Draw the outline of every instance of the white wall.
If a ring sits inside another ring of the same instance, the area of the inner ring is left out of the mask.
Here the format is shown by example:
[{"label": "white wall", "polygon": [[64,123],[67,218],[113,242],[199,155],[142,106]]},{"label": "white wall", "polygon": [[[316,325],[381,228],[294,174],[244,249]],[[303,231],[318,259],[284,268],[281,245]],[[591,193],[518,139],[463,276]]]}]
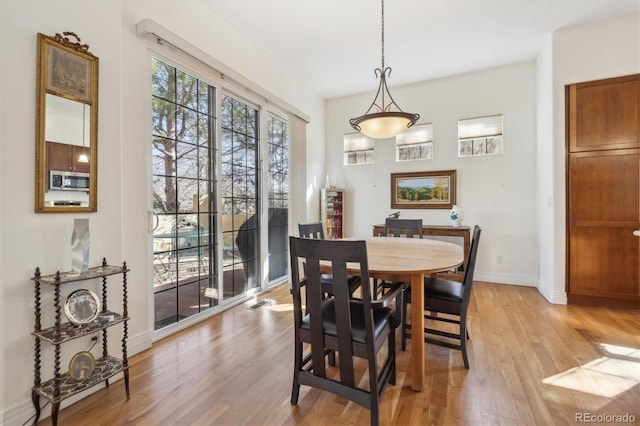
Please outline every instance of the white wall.
[{"label": "white wall", "polygon": [[[0,273],[2,277],[0,341],[0,424],[21,424],[34,413],[29,396],[33,381],[33,286],[30,280],[37,265],[45,273],[70,270],[70,243],[73,219],[83,216],[90,219],[91,241],[90,262],[95,265],[105,256],[110,263],[119,264],[125,259],[131,270],[129,276],[130,356],[150,345],[152,331],[151,279],[149,261],[150,238],[146,231],[150,188],[150,76],[148,42],[135,35],[135,24],[143,19],[153,19],[198,48],[311,117],[307,130],[309,144],[307,155],[315,161],[306,179],[311,182],[320,180],[324,169],[324,103],[285,69],[265,57],[263,53],[196,0],[168,1],[104,0],[1,0],[0,5],[0,37],[11,41],[0,45],[0,55],[13,71],[1,73],[0,137]],[[74,30],[100,60],[98,213],[88,214],[35,214],[34,207],[36,41],[38,32],[49,35]],[[74,350],[86,350],[86,342],[79,340],[62,348],[72,355]],[[42,364],[47,376],[52,353],[48,348]],[[117,285],[109,293],[110,301],[119,300]],[[50,314],[51,296],[43,301]],[[67,353],[63,353],[63,364],[68,361]],[[306,162],[305,157],[291,160]],[[116,334],[110,343],[118,343]]]},{"label": "white wall", "polygon": [[[541,250],[545,250],[549,253],[541,259],[540,289],[548,300],[555,301],[561,298],[565,291],[566,202],[565,125],[565,86],[569,84],[640,73],[640,14],[634,14],[604,21],[565,29],[553,34],[551,53],[545,49],[545,64],[541,73],[551,75],[551,79],[545,77],[545,85],[552,84],[552,97],[549,97],[549,86],[539,109],[539,121],[546,123],[544,133],[539,136],[538,144],[545,151],[539,152],[539,182],[546,182],[544,192],[539,193],[539,205],[546,204],[548,199],[552,199],[551,212],[542,214],[540,218],[540,228]],[[543,173],[552,175],[553,179],[550,184]],[[552,136],[552,145],[548,143]]]},{"label": "white wall", "polygon": [[[552,56],[553,51],[552,36],[549,34],[537,60],[537,179],[537,223],[539,268],[537,285],[540,292],[550,301],[557,303],[566,304],[566,294],[562,288],[558,293],[554,293],[553,285],[554,253],[551,249],[554,244],[552,232],[547,232],[547,228],[553,221],[554,194],[556,177],[549,163],[553,161],[554,144],[553,129],[553,116],[549,111],[549,107],[552,103],[553,93],[552,71],[553,67]],[[560,204],[565,200],[559,199]]]},{"label": "white wall", "polygon": [[[463,225],[481,224],[483,232],[476,268],[476,278],[515,284],[535,285],[537,272],[536,201],[536,107],[535,62],[529,62],[473,73],[400,87],[390,87],[393,97],[403,110],[421,114],[420,123],[432,122],[434,126],[434,159],[396,163],[394,139],[376,141],[376,163],[372,165],[343,166],[343,134],[353,132],[348,123],[349,118],[361,115],[372,101],[374,93],[340,98],[328,101],[326,107],[327,168],[331,184],[344,187],[346,191],[346,232],[348,236],[365,237],[371,235],[372,225],[382,223],[387,215],[393,211],[390,206],[390,173],[412,171],[457,170],[457,204],[464,209]],[[458,158],[457,153],[457,119],[489,115],[504,114],[504,155]],[[449,210],[408,210],[401,210],[401,218],[422,218],[425,224],[450,225]],[[503,256],[505,262],[500,265],[496,263],[496,256]]]},{"label": "white wall", "polygon": [[[119,35],[120,12],[118,2],[91,1],[75,2],[1,1],[0,36],[9,42],[1,44],[3,63],[12,65],[10,72],[3,72],[0,81],[2,92],[0,110],[2,136],[0,166],[2,193],[0,230],[2,259],[0,304],[3,308],[2,329],[3,360],[0,374],[3,397],[0,403],[0,411],[15,410],[3,420],[8,424],[22,424],[34,411],[29,407],[30,389],[33,383],[33,353],[34,299],[32,278],[36,265],[45,273],[71,269],[70,242],[74,218],[89,218],[91,234],[90,262],[95,265],[104,257],[117,264],[122,261],[122,227],[120,186],[122,177],[120,166],[120,118],[119,101],[120,73],[109,70],[120,70]],[[100,73],[100,89],[99,157],[100,165],[98,214],[34,214],[35,138],[37,32],[52,35],[72,30],[99,55],[103,66]],[[87,344],[87,340],[70,343],[63,351],[63,366],[72,351]],[[51,345],[44,347],[48,365],[43,365],[44,374],[51,374]],[[51,288],[43,297],[43,307],[51,314]],[[78,286],[71,284],[61,289],[63,297]],[[53,317],[49,315],[47,325],[51,325]]]}]

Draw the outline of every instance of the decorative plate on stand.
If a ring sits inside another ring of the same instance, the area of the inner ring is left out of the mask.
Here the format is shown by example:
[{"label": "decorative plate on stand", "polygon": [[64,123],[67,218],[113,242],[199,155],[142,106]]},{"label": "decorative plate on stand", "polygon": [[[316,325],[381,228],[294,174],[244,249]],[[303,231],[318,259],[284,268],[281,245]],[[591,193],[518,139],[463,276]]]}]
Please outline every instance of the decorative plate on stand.
[{"label": "decorative plate on stand", "polygon": [[73,292],[68,296],[64,304],[64,312],[69,321],[77,325],[87,324],[95,320],[99,314],[100,308],[100,301],[97,295],[88,289],[81,289]]}]

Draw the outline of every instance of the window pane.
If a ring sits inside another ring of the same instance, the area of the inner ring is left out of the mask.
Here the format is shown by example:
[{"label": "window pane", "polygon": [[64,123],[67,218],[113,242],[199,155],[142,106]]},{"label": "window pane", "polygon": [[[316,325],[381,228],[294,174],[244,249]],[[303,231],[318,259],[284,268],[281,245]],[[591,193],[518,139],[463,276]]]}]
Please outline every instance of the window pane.
[{"label": "window pane", "polygon": [[185,73],[180,70],[176,70],[176,86],[177,102],[178,104],[193,110],[197,110],[197,80],[196,78]]},{"label": "window pane", "polygon": [[152,155],[152,167],[154,175],[158,175],[175,176],[175,142],[172,140],[164,138],[153,138]]},{"label": "window pane", "polygon": [[155,97],[152,102],[152,116],[153,134],[161,137],[174,138],[175,136],[175,129],[173,125],[175,121],[175,104]]},{"label": "window pane", "polygon": [[170,101],[175,101],[175,68],[153,58],[152,61],[152,95],[157,98],[161,98]]},{"label": "window pane", "polygon": [[197,115],[194,111],[178,106],[176,118],[176,139],[194,144],[198,144],[198,136]]},{"label": "window pane", "polygon": [[222,130],[221,135],[221,160],[223,164],[232,164],[233,144],[233,133],[229,130]]}]

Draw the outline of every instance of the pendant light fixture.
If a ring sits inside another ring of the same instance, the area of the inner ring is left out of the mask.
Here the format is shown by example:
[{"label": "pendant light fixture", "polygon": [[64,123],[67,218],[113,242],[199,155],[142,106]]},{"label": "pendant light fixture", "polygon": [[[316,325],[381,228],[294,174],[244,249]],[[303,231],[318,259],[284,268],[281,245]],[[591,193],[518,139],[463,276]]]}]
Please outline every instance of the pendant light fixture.
[{"label": "pendant light fixture", "polygon": [[80,155],[79,156],[77,161],[81,163],[88,163],[89,161],[88,155],[85,152],[85,128],[86,120],[85,116],[86,104],[83,104],[83,116],[82,121],[83,119],[82,130],[82,151]]},{"label": "pendant light fixture", "polygon": [[384,60],[384,0],[381,0],[382,8],[382,44],[381,67],[375,69],[375,76],[379,75],[380,81],[377,93],[371,105],[364,115],[350,119],[351,126],[356,130],[371,138],[382,139],[393,137],[401,133],[408,128],[414,125],[421,115],[402,111],[393,99],[386,84],[386,77],[391,75],[391,67],[385,67]]}]

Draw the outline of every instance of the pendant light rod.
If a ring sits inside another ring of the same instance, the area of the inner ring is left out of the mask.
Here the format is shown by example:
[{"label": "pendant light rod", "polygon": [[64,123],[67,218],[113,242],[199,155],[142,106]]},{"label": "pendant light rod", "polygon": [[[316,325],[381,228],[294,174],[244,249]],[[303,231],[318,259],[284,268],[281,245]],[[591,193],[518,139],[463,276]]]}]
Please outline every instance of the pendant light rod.
[{"label": "pendant light rod", "polygon": [[[384,52],[384,0],[381,0],[381,67],[374,70],[374,74],[380,78],[379,87],[373,101],[363,116],[350,119],[350,124],[356,130],[372,138],[381,139],[393,137],[401,133],[408,128],[414,125],[419,118],[419,114],[407,113],[401,110],[391,95],[385,80],[391,73],[391,67],[385,67]],[[390,102],[386,104],[387,97]]]},{"label": "pendant light rod", "polygon": [[381,69],[384,69],[384,17],[384,0],[381,0]]}]

